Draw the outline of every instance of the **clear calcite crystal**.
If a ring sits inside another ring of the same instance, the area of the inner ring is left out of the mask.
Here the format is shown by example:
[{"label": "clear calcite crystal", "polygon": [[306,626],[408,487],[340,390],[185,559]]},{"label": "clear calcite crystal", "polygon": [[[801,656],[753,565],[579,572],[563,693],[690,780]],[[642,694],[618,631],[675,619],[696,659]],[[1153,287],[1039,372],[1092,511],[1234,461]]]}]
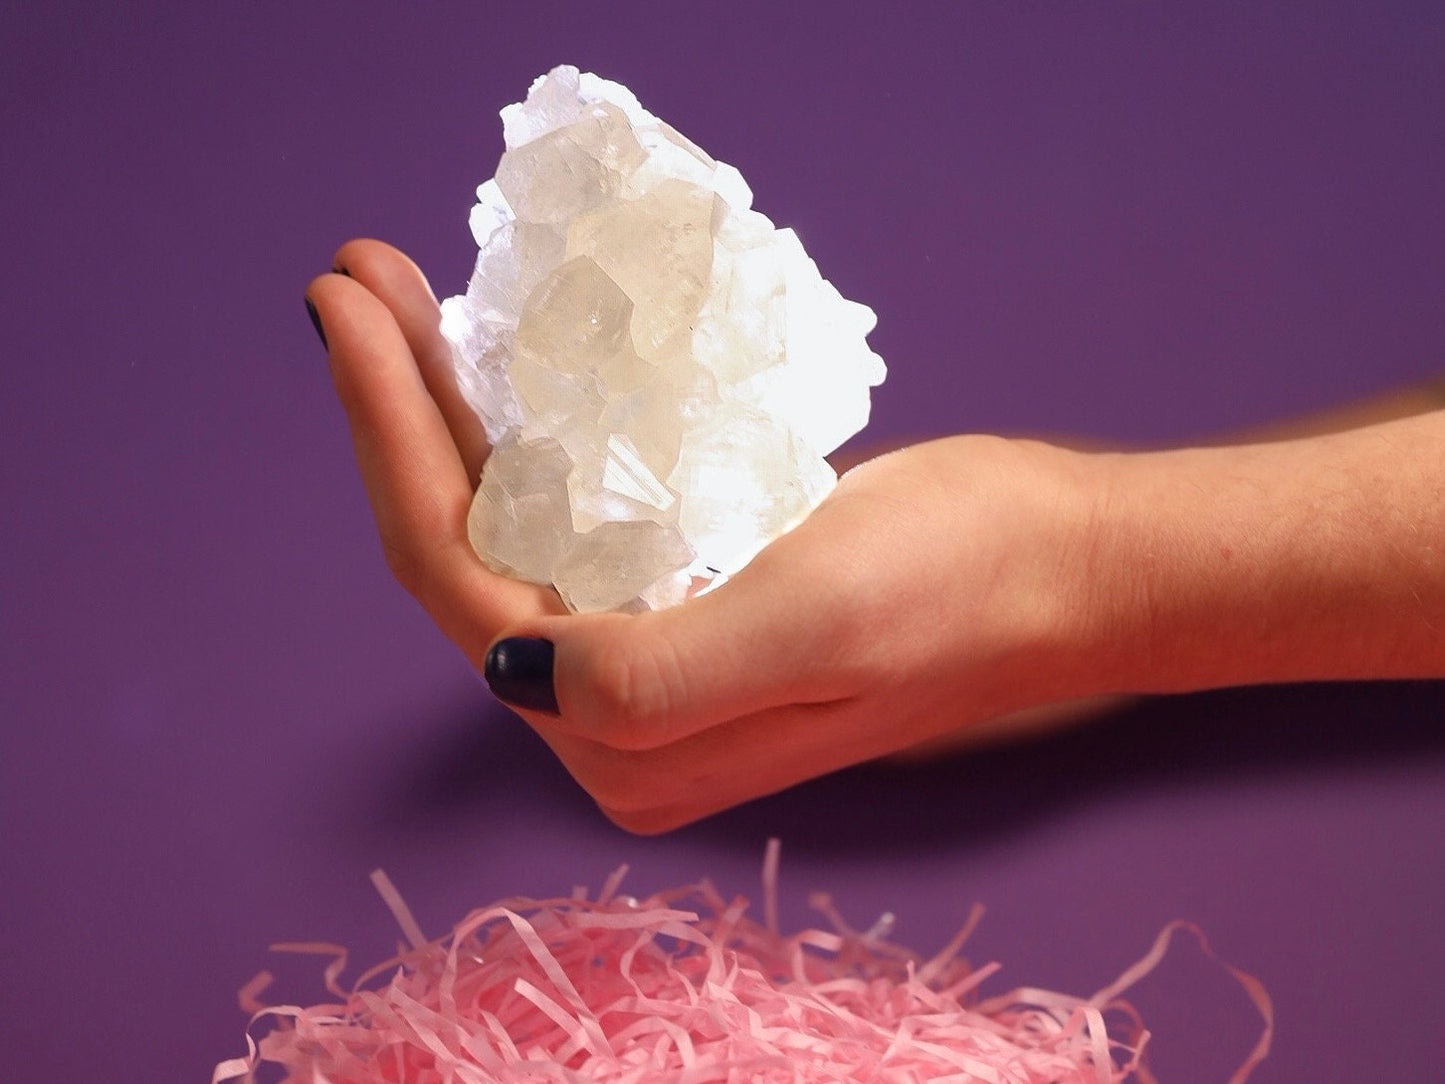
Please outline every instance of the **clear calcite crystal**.
[{"label": "clear calcite crystal", "polygon": [[884,380],[885,366],[864,341],[876,321],[870,308],[844,299],[821,277],[794,234],[751,209],[752,194],[736,169],[716,161],[644,109],[625,87],[564,66],[535,81],[525,102],[502,110],[506,148],[493,179],[480,186],[470,225],[481,251],[466,294],[442,303],[442,331],[452,345],[458,384],[494,444],[467,520],[471,544],[492,568],[528,581],[554,584],[568,606],[577,612],[671,606],[743,567],[763,546],[800,522],[837,482],[824,456],[865,425],[871,388]]}]

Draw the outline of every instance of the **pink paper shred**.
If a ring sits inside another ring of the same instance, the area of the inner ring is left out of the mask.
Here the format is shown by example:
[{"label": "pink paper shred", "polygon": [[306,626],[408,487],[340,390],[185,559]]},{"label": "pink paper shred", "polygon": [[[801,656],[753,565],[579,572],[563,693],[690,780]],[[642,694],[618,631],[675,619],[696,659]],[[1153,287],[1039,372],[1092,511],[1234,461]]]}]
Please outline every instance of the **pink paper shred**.
[{"label": "pink paper shred", "polygon": [[[347,952],[330,944],[278,945],[277,950],[330,955],[323,977],[334,1003],[263,1006],[257,999],[271,977],[261,973],[239,992],[243,1008],[271,1026],[259,1042],[247,1034],[249,1054],[217,1065],[211,1082],[251,1081],[262,1062],[282,1066],[287,1084],[500,1084],[508,1082],[607,1082],[611,1084],[718,1084],[867,1081],[969,1084],[1106,1084],[1153,1080],[1140,1059],[1149,1034],[1120,994],[1159,961],[1177,924],[1164,930],[1147,956],[1090,999],[1025,988],[981,998],[977,988],[999,965],[971,968],[959,953],[980,912],[940,954],[925,960],[885,939],[891,915],[863,934],[848,927],[824,896],[812,901],[833,927],[782,936],[775,927],[777,846],[772,842],[765,863],[765,924],[746,918],[746,899],[725,900],[708,881],[638,900],[617,893],[626,867],[614,873],[594,900],[580,888],[568,899],[509,899],[469,914],[446,938],[429,942],[390,881],[379,870],[374,881],[412,947],[363,975],[349,991],[338,984]],[[1267,994],[1254,978],[1231,969],[1265,1019],[1265,1033],[1232,1082],[1241,1082],[1268,1051],[1272,1017]]]}]

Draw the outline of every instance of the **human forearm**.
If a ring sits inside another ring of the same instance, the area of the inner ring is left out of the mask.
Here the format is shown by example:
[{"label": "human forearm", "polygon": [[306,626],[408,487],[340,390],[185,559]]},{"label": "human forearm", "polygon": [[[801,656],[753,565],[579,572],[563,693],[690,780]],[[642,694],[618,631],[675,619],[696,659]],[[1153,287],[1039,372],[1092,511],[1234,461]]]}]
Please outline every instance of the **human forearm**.
[{"label": "human forearm", "polygon": [[1155,692],[1277,681],[1445,675],[1445,412],[1438,412],[1302,441],[1098,457],[1100,492],[1088,595],[1112,691]]},{"label": "human forearm", "polygon": [[1213,446],[1234,445],[1299,439],[1347,431],[1423,414],[1445,408],[1445,372],[1430,379],[1395,388],[1361,399],[1331,406],[1308,413],[1287,416],[1255,426],[1206,439],[1202,443]]}]

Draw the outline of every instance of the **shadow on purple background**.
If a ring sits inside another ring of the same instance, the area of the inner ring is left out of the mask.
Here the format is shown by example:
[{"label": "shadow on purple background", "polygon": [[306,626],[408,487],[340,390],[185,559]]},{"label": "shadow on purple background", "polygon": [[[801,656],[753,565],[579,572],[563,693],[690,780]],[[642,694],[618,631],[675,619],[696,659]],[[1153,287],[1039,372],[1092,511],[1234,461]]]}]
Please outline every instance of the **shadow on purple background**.
[{"label": "shadow on purple background", "polygon": [[[1138,703],[1078,729],[919,763],[864,764],[708,819],[677,834],[737,846],[752,856],[758,839],[785,830],[788,847],[840,858],[945,851],[952,854],[1027,838],[1037,826],[1098,802],[1159,789],[1204,790],[1249,780],[1279,787],[1293,781],[1353,780],[1390,775],[1445,756],[1445,689],[1440,682],[1397,682],[1381,687],[1365,683],[1224,690]],[[449,821],[484,823],[506,815],[518,789],[534,792],[585,817],[592,806],[540,740],[497,707],[463,699],[450,711],[436,711],[428,737],[377,750],[365,804],[346,819],[347,832],[412,836]],[[505,763],[510,786],[500,791],[490,767]]]},{"label": "shadow on purple background", "polygon": [[[607,825],[525,730],[489,700],[459,658],[387,577],[300,291],[347,236],[380,235],[411,251],[442,294],[462,287],[473,254],[465,214],[501,148],[496,112],[550,65],[569,60],[631,84],[646,105],[745,174],[769,216],[797,228],[826,274],[881,316],[873,342],[893,368],[876,401],[873,436],[975,429],[1178,442],[1433,376],[1445,357],[1445,20],[1434,5],[1312,5],[1309,11],[954,4],[845,11],[837,4],[689,6],[428,5],[424,11],[359,2],[310,6],[39,7],[6,14],[0,49],[3,221],[0,488],[4,511],[0,624],[0,919],[7,967],[0,1008],[6,1080],[200,1080],[243,1045],[233,991],[264,965],[279,971],[278,997],[318,997],[310,966],[267,956],[270,941],[320,938],[352,944],[358,961],[380,958],[397,935],[365,876],[385,866],[433,932],[497,896],[594,884],[624,860],[639,891],[710,875],[728,891],[753,892],[765,837],[784,837],[785,918],[805,922],[807,891],[828,888],[855,922],[897,911],[900,939],[928,951],[950,936],[976,899],[991,909],[971,951],[1005,963],[1004,981],[1087,992],[1109,981],[1173,917],[1198,920],[1226,958],[1261,975],[1279,1003],[1278,1048],[1257,1081],[1437,1080],[1429,1039],[1445,1030],[1438,990],[1445,786],[1441,682],[1231,691],[1147,703],[1088,730],[921,768],[861,767],[656,840],[631,839]],[[1222,1081],[1255,1034],[1243,996],[1184,946],[1139,991],[1163,1081]]]}]

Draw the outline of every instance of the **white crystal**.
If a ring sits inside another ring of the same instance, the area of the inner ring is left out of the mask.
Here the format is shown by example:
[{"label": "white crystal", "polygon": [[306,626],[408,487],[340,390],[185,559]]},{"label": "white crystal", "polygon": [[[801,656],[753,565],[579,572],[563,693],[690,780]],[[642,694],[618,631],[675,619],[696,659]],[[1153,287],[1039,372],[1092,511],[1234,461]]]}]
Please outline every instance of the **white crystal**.
[{"label": "white crystal", "polygon": [[716,160],[645,110],[627,88],[565,65],[536,80],[524,102],[502,109],[506,148],[493,179],[480,186],[469,222],[480,251],[467,293],[442,302],[442,331],[451,346],[460,391],[482,420],[493,447],[467,520],[470,542],[487,564],[511,576],[554,585],[572,610],[634,610],[674,605],[740,569],[768,542],[797,525],[837,481],[823,457],[867,423],[870,388],[884,380],[884,364],[865,344],[876,319],[869,308],[843,299],[821,275],[795,235],[751,209],[752,192],[736,169]]}]

